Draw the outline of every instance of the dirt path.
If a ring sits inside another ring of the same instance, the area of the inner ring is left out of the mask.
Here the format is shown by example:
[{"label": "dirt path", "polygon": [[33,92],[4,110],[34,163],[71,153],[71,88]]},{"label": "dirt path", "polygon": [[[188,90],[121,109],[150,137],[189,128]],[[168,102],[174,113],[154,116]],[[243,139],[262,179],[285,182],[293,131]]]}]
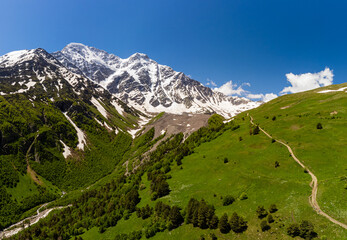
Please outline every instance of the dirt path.
[{"label": "dirt path", "polygon": [[[312,188],[312,192],[310,196],[309,197],[309,202],[313,209],[319,214],[325,217],[330,221],[344,228],[345,229],[347,229],[347,225],[343,223],[338,221],[322,211],[317,201],[318,181],[317,177],[296,157],[291,147],[287,144],[279,140],[275,139],[276,141],[277,142],[285,146],[288,150],[295,161],[303,168],[308,172],[312,179],[310,186]],[[260,127],[258,126],[261,131],[268,137],[272,139],[273,139],[273,137]],[[253,121],[253,117],[249,115],[251,124],[256,125]]]},{"label": "dirt path", "polygon": [[29,155],[31,150],[33,146],[36,142],[37,139],[39,135],[39,131],[37,131],[37,133],[32,143],[28,149],[26,154],[27,170],[28,176],[39,185],[43,185],[35,171],[31,168],[29,161]]}]

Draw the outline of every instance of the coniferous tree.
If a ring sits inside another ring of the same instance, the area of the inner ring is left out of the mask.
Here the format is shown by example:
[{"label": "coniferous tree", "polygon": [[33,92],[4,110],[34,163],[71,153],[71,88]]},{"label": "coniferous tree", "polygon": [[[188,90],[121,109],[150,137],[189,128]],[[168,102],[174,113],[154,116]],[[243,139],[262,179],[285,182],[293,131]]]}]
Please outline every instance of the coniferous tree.
[{"label": "coniferous tree", "polygon": [[245,221],[243,217],[239,216],[236,212],[234,212],[230,219],[230,226],[232,230],[236,233],[240,233],[245,231],[248,227],[247,225],[247,221]]},{"label": "coniferous tree", "polygon": [[203,202],[201,202],[198,210],[198,225],[201,229],[205,229],[208,228],[207,219],[207,214],[208,210],[206,204]]},{"label": "coniferous tree", "polygon": [[196,210],[199,204],[199,203],[196,199],[192,198],[191,198],[188,203],[187,209],[186,212],[186,223],[188,224],[193,222],[193,219],[194,213]]},{"label": "coniferous tree", "polygon": [[170,222],[171,221],[173,228],[177,228],[178,227],[182,224],[184,220],[182,216],[178,207],[177,206],[173,206],[170,211],[169,218]]},{"label": "coniferous tree", "polygon": [[212,229],[216,229],[218,228],[218,224],[219,220],[217,216],[215,215],[213,215],[210,222],[209,228]]},{"label": "coniferous tree", "polygon": [[228,221],[228,217],[226,213],[224,213],[220,219],[219,221],[218,228],[219,228],[221,233],[225,234],[230,232],[231,228],[230,229],[230,225]]}]

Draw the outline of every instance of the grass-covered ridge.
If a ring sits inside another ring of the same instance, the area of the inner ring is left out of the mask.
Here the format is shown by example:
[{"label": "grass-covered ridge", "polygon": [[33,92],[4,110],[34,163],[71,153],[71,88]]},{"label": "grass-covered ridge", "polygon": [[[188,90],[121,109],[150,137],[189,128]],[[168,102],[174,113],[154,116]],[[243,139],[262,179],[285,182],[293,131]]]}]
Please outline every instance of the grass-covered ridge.
[{"label": "grass-covered ridge", "polygon": [[347,223],[347,211],[346,207],[347,197],[347,151],[345,147],[346,138],[347,114],[346,108],[347,102],[347,92],[338,92],[318,93],[326,89],[338,89],[347,86],[347,84],[342,84],[296,94],[287,95],[274,100],[255,109],[250,112],[257,123],[276,138],[284,140],[291,146],[297,156],[318,178],[318,201],[323,211],[342,222]]}]

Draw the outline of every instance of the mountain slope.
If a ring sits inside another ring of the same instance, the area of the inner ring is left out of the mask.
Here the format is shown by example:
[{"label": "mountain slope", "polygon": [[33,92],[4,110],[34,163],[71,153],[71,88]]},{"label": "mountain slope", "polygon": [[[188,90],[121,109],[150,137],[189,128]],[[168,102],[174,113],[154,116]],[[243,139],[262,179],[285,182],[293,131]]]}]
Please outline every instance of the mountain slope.
[{"label": "mountain slope", "polygon": [[17,219],[25,211],[39,204],[57,198],[62,191],[80,188],[94,182],[112,171],[118,163],[122,161],[124,154],[129,148],[132,141],[131,136],[126,132],[139,127],[138,122],[147,119],[144,114],[128,106],[103,88],[82,75],[71,72],[51,55],[42,49],[34,49],[13,52],[0,57],[0,157],[1,167],[0,176],[1,190],[0,229],[8,225]]},{"label": "mountain slope", "polygon": [[[70,209],[64,210],[21,233],[12,239],[19,239],[31,236],[60,236],[64,239],[70,239],[77,235],[85,239],[196,239],[200,238],[211,239],[291,239],[345,239],[346,229],[329,221],[314,211],[309,203],[311,177],[292,157],[285,146],[269,138],[250,124],[250,117],[275,138],[291,146],[296,156],[318,179],[318,189],[317,200],[323,210],[345,224],[346,148],[342,147],[346,143],[345,129],[347,118],[345,108],[347,97],[344,84],[340,86],[332,86],[303,93],[282,96],[257,108],[238,115],[231,121],[225,122],[217,115],[213,115],[208,122],[208,126],[200,129],[184,139],[183,133],[176,135],[159,145],[136,171],[125,179],[121,176],[111,179],[105,184],[85,192]],[[317,123],[321,123],[322,128],[317,128]]]},{"label": "mountain slope", "polygon": [[145,112],[166,112],[180,114],[185,112],[190,113],[208,113],[215,112],[229,118],[240,112],[259,106],[259,103],[243,98],[226,96],[222,93],[216,92],[196,81],[190,78],[183,73],[174,71],[172,68],[159,64],[144,54],[136,53],[126,59],[122,59],[117,56],[95,48],[76,43],[71,43],[62,50],[51,54],[72,71],[76,72],[81,71],[88,77],[106,88],[121,100]]}]

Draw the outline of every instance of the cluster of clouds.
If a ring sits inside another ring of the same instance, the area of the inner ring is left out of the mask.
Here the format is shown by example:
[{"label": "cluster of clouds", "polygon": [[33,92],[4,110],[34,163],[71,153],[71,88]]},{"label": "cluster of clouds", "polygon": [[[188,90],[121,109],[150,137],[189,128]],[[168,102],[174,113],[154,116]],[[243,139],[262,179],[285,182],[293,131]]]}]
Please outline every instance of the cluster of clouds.
[{"label": "cluster of clouds", "polygon": [[229,96],[234,96],[236,95],[244,97],[255,100],[259,100],[265,102],[267,102],[273,99],[278,97],[278,95],[273,93],[261,94],[253,94],[249,91],[244,89],[244,85],[245,86],[251,87],[250,83],[243,83],[240,85],[235,84],[231,81],[228,82],[219,87],[216,87],[212,90],[217,91]]},{"label": "cluster of clouds", "polygon": [[292,85],[288,87],[286,87],[279,93],[295,93],[310,90],[321,87],[331,85],[333,82],[333,78],[334,76],[332,70],[326,67],[324,70],[317,73],[308,73],[296,75],[292,73],[290,73],[286,74],[287,81]]},{"label": "cluster of clouds", "polygon": [[[282,95],[290,93],[294,93],[306,91],[321,87],[330,85],[333,83],[333,79],[334,75],[332,70],[326,67],[325,69],[317,73],[311,73],[297,74],[290,73],[286,74],[287,81],[291,84],[285,88],[278,94]],[[211,87],[215,90],[229,96],[236,96],[245,97],[249,99],[262,101],[267,102],[274,99],[278,97],[276,93],[256,94],[252,93],[249,91],[244,89],[244,85],[250,87],[250,83],[244,83],[240,85],[235,84],[230,80],[218,88],[216,83],[209,79],[207,79],[206,85]]]}]

